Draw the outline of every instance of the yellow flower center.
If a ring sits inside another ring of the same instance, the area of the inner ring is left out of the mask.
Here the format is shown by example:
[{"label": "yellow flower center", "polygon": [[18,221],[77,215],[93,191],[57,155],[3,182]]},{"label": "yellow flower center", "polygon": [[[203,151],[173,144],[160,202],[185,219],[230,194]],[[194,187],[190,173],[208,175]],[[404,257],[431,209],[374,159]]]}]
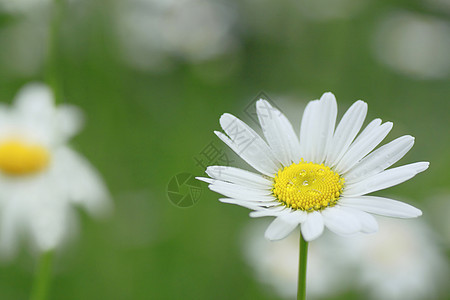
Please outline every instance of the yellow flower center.
[{"label": "yellow flower center", "polygon": [[49,152],[43,146],[32,144],[28,144],[18,140],[7,140],[0,143],[0,170],[9,175],[24,175],[40,171],[48,165],[50,158]]},{"label": "yellow flower center", "polygon": [[334,206],[338,200],[344,185],[344,179],[338,174],[322,164],[306,163],[303,159],[298,163],[294,163],[287,167],[281,168],[275,176],[272,190],[277,199],[286,206],[297,210],[310,211],[308,212],[321,210],[327,207]]}]

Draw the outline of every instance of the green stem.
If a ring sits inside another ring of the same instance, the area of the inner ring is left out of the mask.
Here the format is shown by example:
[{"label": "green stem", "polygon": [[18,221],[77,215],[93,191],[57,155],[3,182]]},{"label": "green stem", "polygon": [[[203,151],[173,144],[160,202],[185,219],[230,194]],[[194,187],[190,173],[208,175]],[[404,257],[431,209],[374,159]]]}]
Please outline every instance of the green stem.
[{"label": "green stem", "polygon": [[308,246],[308,242],[305,241],[301,233],[300,232],[299,251],[299,261],[298,282],[298,289],[297,300],[305,300],[306,298],[306,278],[307,262]]},{"label": "green stem", "polygon": [[61,80],[60,69],[58,65],[59,57],[59,49],[58,45],[59,35],[59,30],[61,26],[62,16],[63,0],[53,0],[53,3],[51,11],[51,19],[49,27],[48,50],[47,62],[46,71],[46,80],[48,84],[54,93],[55,103],[62,101]]},{"label": "green stem", "polygon": [[52,269],[53,251],[50,250],[41,254],[39,261],[35,279],[33,284],[33,288],[32,288],[30,300],[43,300],[47,299],[49,289],[51,280]]}]

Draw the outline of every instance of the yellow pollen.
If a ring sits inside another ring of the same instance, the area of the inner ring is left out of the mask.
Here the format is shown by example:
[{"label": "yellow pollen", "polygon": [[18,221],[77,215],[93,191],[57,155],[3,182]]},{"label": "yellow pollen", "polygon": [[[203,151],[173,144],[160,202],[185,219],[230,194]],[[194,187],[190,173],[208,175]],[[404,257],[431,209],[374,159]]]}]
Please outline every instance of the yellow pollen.
[{"label": "yellow pollen", "polygon": [[344,186],[344,179],[328,167],[321,164],[315,164],[311,162],[305,162],[302,158],[301,162],[292,164],[279,170],[275,177],[272,191],[277,199],[286,206],[296,210],[308,211],[308,212],[321,210],[327,207],[334,206],[337,202]]},{"label": "yellow pollen", "polygon": [[40,171],[48,165],[50,158],[49,152],[43,147],[39,145],[24,143],[18,140],[7,140],[0,143],[0,170],[9,175],[24,175]]}]

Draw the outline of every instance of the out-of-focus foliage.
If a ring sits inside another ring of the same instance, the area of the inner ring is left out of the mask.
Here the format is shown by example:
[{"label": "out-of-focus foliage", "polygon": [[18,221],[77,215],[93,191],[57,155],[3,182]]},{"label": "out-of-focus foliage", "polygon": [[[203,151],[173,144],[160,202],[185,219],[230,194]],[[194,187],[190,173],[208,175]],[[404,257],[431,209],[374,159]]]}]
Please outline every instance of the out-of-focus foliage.
[{"label": "out-of-focus foliage", "polygon": [[[378,117],[395,122],[389,140],[408,133],[416,137],[416,145],[401,163],[428,160],[432,163],[429,171],[408,182],[384,192],[393,197],[406,197],[424,212],[424,220],[428,221],[442,241],[441,251],[449,253],[448,223],[433,198],[450,200],[449,152],[450,70],[449,41],[450,11],[444,0],[384,1],[365,0],[280,1],[146,0],[121,1],[105,0],[66,0],[59,38],[58,65],[65,101],[80,106],[86,114],[86,127],[73,141],[73,146],[90,160],[102,174],[114,198],[115,213],[108,221],[97,222],[82,214],[80,238],[59,254],[56,260],[51,299],[79,300],[102,299],[278,299],[276,294],[262,289],[241,252],[242,230],[248,220],[248,210],[217,202],[218,196],[204,188],[198,203],[190,208],[177,208],[167,198],[167,185],[173,176],[183,172],[201,176],[204,170],[196,160],[210,142],[226,151],[212,131],[219,129],[218,118],[225,111],[249,120],[246,108],[262,90],[282,109],[299,120],[305,102],[319,97],[324,91],[333,91],[337,97],[341,114],[354,100],[363,99],[369,103],[369,120]],[[28,81],[45,80],[50,1],[0,0],[0,101],[10,103],[17,90]],[[27,299],[33,275],[35,259],[24,250],[15,262],[0,266],[0,299]],[[362,299],[358,292],[349,291],[326,299]],[[242,164],[234,154],[226,152],[235,165]],[[441,290],[438,299],[445,299],[449,291]]]}]

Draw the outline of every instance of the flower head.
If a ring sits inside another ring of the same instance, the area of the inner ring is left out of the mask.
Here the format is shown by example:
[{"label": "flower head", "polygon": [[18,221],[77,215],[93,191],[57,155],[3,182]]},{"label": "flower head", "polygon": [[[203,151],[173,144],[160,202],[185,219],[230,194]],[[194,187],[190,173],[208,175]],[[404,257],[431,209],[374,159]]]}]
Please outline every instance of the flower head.
[{"label": "flower head", "polygon": [[414,137],[405,135],[373,151],[387,135],[392,128],[392,122],[383,123],[380,119],[373,120],[359,133],[367,113],[367,104],[362,101],[355,102],[344,115],[336,128],[337,104],[333,93],[325,93],[320,99],[309,102],[303,114],[299,138],[295,132],[291,124],[283,114],[264,100],[259,100],[256,105],[258,117],[265,139],[261,138],[254,130],[233,115],[225,114],[220,118],[220,123],[225,133],[215,132],[217,136],[260,174],[228,166],[209,166],[205,172],[212,178],[197,178],[208,183],[210,189],[227,197],[219,200],[223,202],[235,204],[254,210],[249,215],[255,217],[272,216],[276,217],[266,231],[265,236],[272,241],[284,238],[300,224],[302,234],[305,240],[310,241],[321,235],[325,227],[339,235],[350,235],[358,232],[369,233],[376,232],[378,228],[377,221],[370,213],[387,216],[405,218],[416,217],[422,214],[420,210],[405,203],[385,198],[364,195],[402,183],[428,168],[429,162],[420,162],[385,170],[404,156],[413,147]]},{"label": "flower head", "polygon": [[0,250],[3,255],[12,256],[15,251],[22,234],[26,234],[39,251],[52,250],[61,244],[71,230],[70,226],[73,222],[71,209],[71,205],[81,205],[93,214],[103,213],[108,205],[108,193],[100,177],[87,161],[68,146],[67,141],[81,129],[82,120],[80,111],[75,106],[64,105],[54,106],[52,92],[43,84],[29,84],[22,89],[11,107],[4,105],[0,106]]}]

